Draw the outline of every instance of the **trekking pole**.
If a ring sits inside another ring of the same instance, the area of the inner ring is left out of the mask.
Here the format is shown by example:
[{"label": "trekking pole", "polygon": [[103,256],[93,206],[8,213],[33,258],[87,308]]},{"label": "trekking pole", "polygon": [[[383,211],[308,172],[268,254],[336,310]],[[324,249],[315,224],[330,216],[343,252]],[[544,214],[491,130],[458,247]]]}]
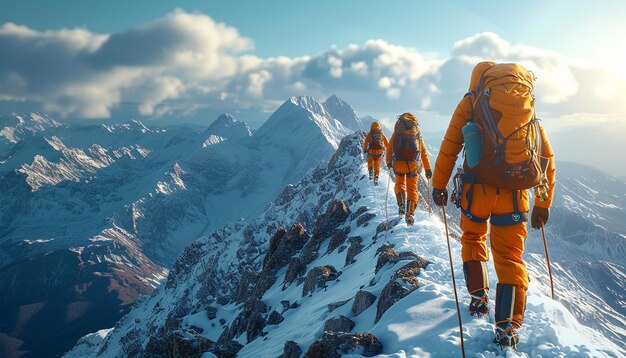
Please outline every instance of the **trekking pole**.
[{"label": "trekking pole", "polygon": [[454,291],[458,320],[460,331],[461,346],[462,352],[462,357],[465,358],[465,354],[464,343],[462,322],[461,318],[458,298],[457,293],[455,278],[452,258],[448,228],[446,214],[445,209],[445,205],[442,198],[442,203],[441,207],[442,207],[444,223],[447,241],[449,256],[450,265],[452,277]]},{"label": "trekking pole", "polygon": [[544,224],[543,220],[540,219],[541,223],[541,229],[545,252],[546,253],[546,257],[547,267],[549,275],[551,291],[551,297],[554,301],[555,296],[554,295],[554,291],[553,280],[552,276],[550,263],[548,251],[546,236],[545,235]]},{"label": "trekking pole", "polygon": [[388,208],[388,199],[390,186],[391,178],[391,169],[389,169],[388,176],[388,181],[386,194],[385,203],[385,217],[386,221],[385,226],[385,231],[384,242],[387,243],[387,233],[390,229],[389,225]]}]

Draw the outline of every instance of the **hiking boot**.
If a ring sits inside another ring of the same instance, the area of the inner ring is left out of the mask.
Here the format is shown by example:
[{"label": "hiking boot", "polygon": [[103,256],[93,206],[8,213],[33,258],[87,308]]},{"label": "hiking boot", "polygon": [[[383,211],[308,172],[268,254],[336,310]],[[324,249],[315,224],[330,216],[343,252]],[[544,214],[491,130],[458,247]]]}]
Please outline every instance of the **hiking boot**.
[{"label": "hiking boot", "polygon": [[414,201],[409,200],[408,202],[407,200],[407,210],[406,214],[405,219],[407,226],[413,226],[414,222],[414,211],[416,206],[416,202]]},{"label": "hiking boot", "polygon": [[471,301],[469,305],[469,311],[471,315],[476,315],[478,318],[489,314],[489,300],[488,296],[489,288],[489,280],[486,266],[486,262],[482,261],[472,260],[463,263],[463,270],[468,291],[471,297]]},{"label": "hiking boot", "polygon": [[378,179],[379,179],[378,175],[375,175],[373,181],[374,181],[374,185],[377,186],[378,184]]},{"label": "hiking boot", "polygon": [[472,316],[475,315],[480,318],[484,315],[488,315],[490,310],[489,309],[489,300],[488,295],[483,289],[471,295],[471,301],[469,305],[469,311]]},{"label": "hiking boot", "polygon": [[517,330],[512,322],[507,322],[502,324],[498,324],[496,327],[494,342],[502,349],[510,347],[516,349],[519,340]]},{"label": "hiking boot", "polygon": [[399,216],[401,217],[405,215],[405,206],[404,204],[400,204],[399,207]]},{"label": "hiking boot", "polygon": [[414,225],[414,217],[408,213],[407,213],[405,217],[405,220],[408,227],[409,225],[409,227]]},{"label": "hiking boot", "polygon": [[369,169],[369,180],[372,180],[374,175],[373,170],[374,169]]}]

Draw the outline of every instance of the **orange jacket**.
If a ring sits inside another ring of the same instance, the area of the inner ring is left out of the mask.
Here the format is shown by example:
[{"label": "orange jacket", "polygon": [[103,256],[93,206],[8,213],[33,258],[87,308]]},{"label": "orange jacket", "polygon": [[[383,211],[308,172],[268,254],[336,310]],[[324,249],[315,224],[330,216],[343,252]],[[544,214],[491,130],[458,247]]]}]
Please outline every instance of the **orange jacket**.
[{"label": "orange jacket", "polygon": [[[420,154],[421,162],[425,170],[430,170],[431,168],[430,162],[428,156],[427,150],[422,136],[420,136],[420,143],[417,144],[420,149]],[[394,164],[394,170],[398,173],[402,173],[406,174],[416,171],[413,165],[408,165],[407,162],[401,161],[395,161]],[[393,158],[393,151],[394,133],[386,146],[386,160],[387,166],[390,166]]]},{"label": "orange jacket", "polygon": [[[454,168],[457,158],[463,147],[464,141],[462,131],[463,127],[472,116],[472,105],[473,95],[470,94],[465,96],[458,104],[453,114],[448,128],[442,141],[436,161],[432,180],[434,188],[441,189],[446,188]],[[543,141],[543,157],[549,158],[549,163],[545,174],[549,183],[549,198],[546,202],[541,202],[536,198],[535,205],[542,207],[550,207],[553,197],[556,173],[554,161],[554,153],[543,128],[539,125]],[[485,70],[495,64],[492,62],[482,62],[476,65],[472,73],[469,90],[471,92],[477,87],[478,81]]]},{"label": "orange jacket", "polygon": [[[364,144],[363,149],[364,152],[367,152],[369,150],[371,154],[382,154],[383,149],[377,150],[379,149],[370,149],[369,147],[369,143],[371,139],[371,136],[372,130],[377,130],[382,132],[382,128],[378,122],[373,122],[370,129],[370,132],[367,133]],[[383,148],[387,148],[389,142],[386,136],[382,133],[383,144]]]}]

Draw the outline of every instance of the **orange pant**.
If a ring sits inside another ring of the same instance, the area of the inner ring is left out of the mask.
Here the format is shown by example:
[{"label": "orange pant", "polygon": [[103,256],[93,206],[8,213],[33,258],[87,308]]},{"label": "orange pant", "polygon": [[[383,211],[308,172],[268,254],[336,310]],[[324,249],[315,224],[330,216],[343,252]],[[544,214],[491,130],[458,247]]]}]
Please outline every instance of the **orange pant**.
[{"label": "orange pant", "polygon": [[368,152],[368,171],[373,169],[375,175],[378,176],[380,171],[380,165],[382,157],[382,153],[383,151],[381,148],[380,150],[374,149],[369,149]]},{"label": "orange pant", "polygon": [[[418,202],[418,174],[421,169],[416,162],[394,161],[393,168],[396,175],[396,178],[394,190],[396,194],[403,192],[407,192],[407,200]],[[408,174],[402,174],[404,173],[410,173]]]},{"label": "orange pant", "polygon": [[[499,283],[504,284],[511,284],[528,289],[528,276],[525,264],[522,258],[527,230],[526,222],[515,223],[510,219],[514,212],[514,193],[519,213],[524,213],[529,211],[529,199],[527,190],[515,191],[499,189],[489,185],[473,184],[475,185],[465,184],[462,197],[461,206],[465,213],[461,215],[461,227],[463,234],[461,239],[462,247],[462,256],[463,262],[474,261],[487,261],[489,257],[486,244],[488,228],[490,225],[490,237],[492,253],[494,258],[494,263]],[[464,214],[468,213],[474,218],[503,218],[509,222],[488,225],[489,220],[478,222],[471,220]],[[468,208],[468,192],[471,188],[471,207]]]}]

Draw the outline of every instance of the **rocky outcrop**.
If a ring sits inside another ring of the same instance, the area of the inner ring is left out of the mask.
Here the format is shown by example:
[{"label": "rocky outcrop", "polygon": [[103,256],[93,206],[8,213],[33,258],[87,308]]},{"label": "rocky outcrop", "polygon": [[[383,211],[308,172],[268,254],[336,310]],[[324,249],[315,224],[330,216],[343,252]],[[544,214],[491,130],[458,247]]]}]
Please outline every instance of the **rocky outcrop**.
[{"label": "rocky outcrop", "polygon": [[194,331],[178,330],[169,335],[165,340],[165,352],[167,357],[178,358],[199,358],[206,352],[215,350],[216,346],[216,343],[207,338],[206,338]]},{"label": "rocky outcrop", "polygon": [[430,263],[422,258],[418,258],[402,267],[394,273],[389,282],[383,289],[377,305],[376,320],[375,318],[376,323],[388,309],[401,299],[405,297],[419,287],[417,277],[423,268],[424,268]]},{"label": "rocky outcrop", "polygon": [[344,300],[332,303],[327,305],[328,311],[331,312],[344,305],[352,299],[346,299],[348,300]]},{"label": "rocky outcrop", "polygon": [[301,258],[297,257],[292,257],[289,262],[285,276],[284,283],[286,285],[290,284],[298,278],[302,276],[306,273],[306,264],[304,264]]},{"label": "rocky outcrop", "polygon": [[337,248],[343,244],[346,241],[348,232],[349,232],[349,228],[346,228],[346,229],[334,232],[328,246],[327,252],[325,253],[331,253]]},{"label": "rocky outcrop", "polygon": [[371,306],[376,300],[376,296],[369,292],[363,290],[359,290],[356,295],[352,307],[352,312],[354,316],[357,316]]},{"label": "rocky outcrop", "polygon": [[292,341],[286,341],[284,345],[283,354],[282,354],[277,358],[299,358],[302,354],[302,350],[296,342]]},{"label": "rocky outcrop", "polygon": [[276,311],[272,311],[269,316],[267,322],[268,325],[276,325],[281,323],[284,319],[284,318],[280,313]]},{"label": "rocky outcrop", "polygon": [[316,223],[312,238],[307,243],[304,248],[301,256],[305,264],[309,264],[316,258],[319,256],[319,249],[322,243],[331,236],[341,224],[343,224],[349,216],[350,211],[346,203],[341,200],[335,200],[329,204],[325,213],[320,216]]},{"label": "rocky outcrop", "polygon": [[362,243],[363,239],[359,236],[354,236],[347,239],[350,243],[346,256],[345,263],[346,266],[351,264],[355,262],[355,257],[362,251],[363,247]]},{"label": "rocky outcrop", "polygon": [[314,268],[309,271],[303,285],[302,298],[311,292],[313,292],[317,287],[326,287],[326,282],[337,279],[338,275],[337,271],[334,267],[330,265],[320,266]]},{"label": "rocky outcrop", "polygon": [[366,213],[362,215],[357,219],[357,226],[359,227],[368,225],[369,221],[376,217],[376,214],[370,213]]},{"label": "rocky outcrop", "polygon": [[375,356],[382,353],[383,347],[377,337],[370,333],[352,333],[330,332],[325,332],[320,340],[313,343],[305,354],[305,358],[317,358],[321,357],[334,358],[339,358],[343,355],[348,354],[359,354],[363,356],[370,357]]},{"label": "rocky outcrop", "polygon": [[295,223],[288,231],[280,227],[272,238],[266,255],[263,262],[263,271],[270,273],[275,273],[281,268],[287,264],[292,256],[302,249],[308,239],[307,233],[304,227],[299,223]]},{"label": "rocky outcrop", "polygon": [[338,317],[329,319],[325,322],[324,329],[325,332],[350,332],[354,327],[355,323],[347,317],[341,315]]},{"label": "rocky outcrop", "polygon": [[420,259],[419,256],[412,252],[397,252],[391,248],[387,248],[380,252],[377,262],[375,272],[377,273],[384,266],[389,263],[395,264],[396,263],[405,260],[416,260]]}]

